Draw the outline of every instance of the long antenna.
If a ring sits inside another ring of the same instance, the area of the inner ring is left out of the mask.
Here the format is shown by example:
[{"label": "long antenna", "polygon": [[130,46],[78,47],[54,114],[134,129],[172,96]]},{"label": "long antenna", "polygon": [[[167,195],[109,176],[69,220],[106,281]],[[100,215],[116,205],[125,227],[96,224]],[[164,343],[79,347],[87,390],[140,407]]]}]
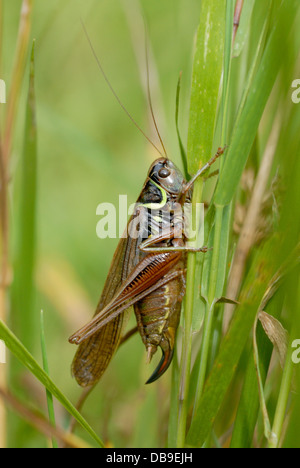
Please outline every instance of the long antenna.
[{"label": "long antenna", "polygon": [[165,155],[167,158],[167,153],[161,136],[159,131],[158,128],[154,114],[151,97],[150,88],[149,69],[148,50],[147,31],[146,22],[145,24],[145,49],[146,61],[147,81],[147,91],[150,110],[152,118],[158,137],[162,146]]},{"label": "long antenna", "polygon": [[86,28],[82,19],[81,18],[81,23],[85,34],[93,54],[96,60],[98,66],[107,84],[115,98],[123,110],[130,119],[132,122],[136,127],[143,135],[147,140],[156,150],[160,155],[164,157],[164,155],[151,140],[145,133],[137,123],[128,111],[118,96],[111,84],[103,68],[94,48],[91,40]]}]

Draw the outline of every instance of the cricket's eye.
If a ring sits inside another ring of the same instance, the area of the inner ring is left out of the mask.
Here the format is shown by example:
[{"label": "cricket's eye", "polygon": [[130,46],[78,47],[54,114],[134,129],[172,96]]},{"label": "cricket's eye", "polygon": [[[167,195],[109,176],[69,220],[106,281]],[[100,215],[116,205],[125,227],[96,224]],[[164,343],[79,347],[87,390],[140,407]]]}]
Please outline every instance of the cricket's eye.
[{"label": "cricket's eye", "polygon": [[162,178],[167,178],[170,174],[170,173],[169,169],[165,168],[163,168],[159,170],[158,173],[159,177]]}]

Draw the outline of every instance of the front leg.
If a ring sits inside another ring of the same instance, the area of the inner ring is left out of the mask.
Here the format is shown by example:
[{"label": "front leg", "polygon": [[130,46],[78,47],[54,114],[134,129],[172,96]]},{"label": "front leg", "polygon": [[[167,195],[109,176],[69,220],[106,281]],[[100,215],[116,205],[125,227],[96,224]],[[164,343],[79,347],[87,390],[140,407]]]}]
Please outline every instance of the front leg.
[{"label": "front leg", "polygon": [[172,246],[160,247],[162,246],[154,247],[143,247],[142,244],[138,248],[144,252],[187,252],[187,253],[191,252],[198,253],[196,252],[201,252],[205,253],[209,250],[212,250],[212,248],[208,248],[207,246],[202,246],[204,247],[197,248],[186,246]]},{"label": "front leg", "polygon": [[[181,238],[176,238],[176,229],[172,228],[161,231],[160,235],[150,237],[144,241],[139,245],[139,249],[144,252],[201,252],[205,253],[210,250],[207,246],[203,246],[199,248],[195,247],[191,247],[185,244],[184,240]],[[167,244],[166,246],[156,245],[166,240],[172,241],[172,245],[168,246]]]}]

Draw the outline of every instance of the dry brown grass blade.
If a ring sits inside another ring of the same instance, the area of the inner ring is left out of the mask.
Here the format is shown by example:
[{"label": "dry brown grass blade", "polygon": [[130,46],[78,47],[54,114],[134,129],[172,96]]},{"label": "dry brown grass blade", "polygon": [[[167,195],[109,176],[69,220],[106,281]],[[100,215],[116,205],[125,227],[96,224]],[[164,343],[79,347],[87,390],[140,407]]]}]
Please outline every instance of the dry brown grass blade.
[{"label": "dry brown grass blade", "polygon": [[84,441],[73,434],[67,433],[62,430],[58,428],[53,427],[44,417],[26,406],[10,393],[4,389],[0,388],[0,395],[3,401],[8,405],[32,426],[42,433],[48,438],[55,437],[63,446],[67,446],[71,448],[91,448],[91,446]]},{"label": "dry brown grass blade", "polygon": [[234,42],[239,25],[241,13],[242,11],[244,0],[237,0],[236,2],[234,14],[233,34],[232,42],[234,43]]},{"label": "dry brown grass blade", "polygon": [[274,347],[278,353],[281,366],[283,368],[285,360],[287,348],[288,340],[288,334],[286,330],[285,330],[280,322],[272,316],[264,311],[259,311],[258,317],[260,321],[265,332],[272,343]]}]

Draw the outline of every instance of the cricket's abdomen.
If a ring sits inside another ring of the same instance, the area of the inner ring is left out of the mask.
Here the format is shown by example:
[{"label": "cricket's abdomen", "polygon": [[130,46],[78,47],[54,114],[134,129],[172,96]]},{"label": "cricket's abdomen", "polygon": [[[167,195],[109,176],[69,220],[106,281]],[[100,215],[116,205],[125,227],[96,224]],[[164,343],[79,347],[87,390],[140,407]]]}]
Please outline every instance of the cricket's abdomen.
[{"label": "cricket's abdomen", "polygon": [[176,331],[179,324],[182,300],[185,293],[184,264],[184,260],[180,260],[171,271],[182,270],[182,275],[170,281],[154,291],[134,306],[138,329],[148,354],[148,360],[150,361],[158,346],[162,349],[162,358],[154,372],[147,382],[150,383],[158,379],[168,368],[172,360],[174,348]]}]

